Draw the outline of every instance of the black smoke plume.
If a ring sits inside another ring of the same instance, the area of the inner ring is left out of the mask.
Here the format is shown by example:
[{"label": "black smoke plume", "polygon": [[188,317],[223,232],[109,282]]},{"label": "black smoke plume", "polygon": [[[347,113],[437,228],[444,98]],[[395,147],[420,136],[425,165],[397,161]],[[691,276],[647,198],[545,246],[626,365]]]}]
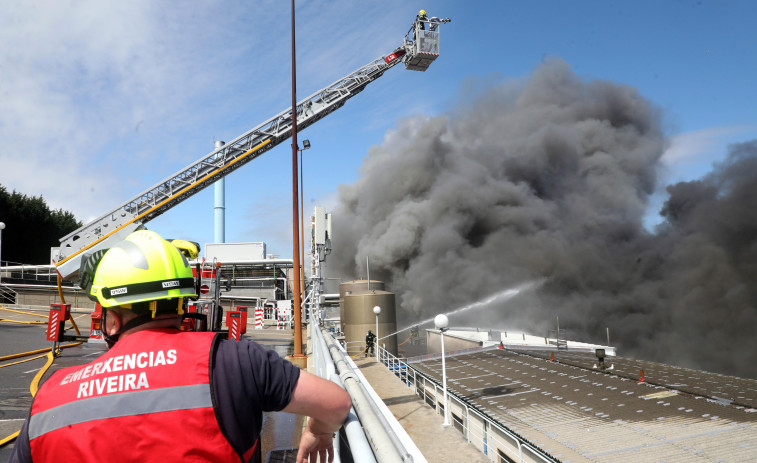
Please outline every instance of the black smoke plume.
[{"label": "black smoke plume", "polygon": [[559,317],[561,328],[568,328],[578,340],[604,342],[607,327],[622,355],[757,378],[757,340],[757,316],[757,141],[734,146],[725,162],[702,180],[668,186],[669,198],[661,212],[666,221],[652,234],[641,223],[651,194],[655,191],[660,161],[666,147],[659,109],[631,87],[610,82],[581,80],[564,61],[553,59],[542,64],[526,81],[493,86],[442,117],[407,119],[387,135],[383,144],[370,149],[356,184],[340,188],[340,206],[334,212],[335,249],[329,266],[347,276],[364,276],[366,257],[370,258],[371,278],[380,277],[397,296],[399,325],[404,326],[466,305],[528,281],[543,280],[543,284],[506,303],[455,315],[452,325],[519,329],[545,335]]}]

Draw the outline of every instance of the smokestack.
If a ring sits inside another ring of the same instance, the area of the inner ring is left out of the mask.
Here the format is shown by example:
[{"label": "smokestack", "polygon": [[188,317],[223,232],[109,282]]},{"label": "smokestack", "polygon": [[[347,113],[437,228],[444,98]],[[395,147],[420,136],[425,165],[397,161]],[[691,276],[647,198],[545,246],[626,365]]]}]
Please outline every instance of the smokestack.
[{"label": "smokestack", "polygon": [[[214,185],[214,200],[214,243],[225,243],[225,177],[221,177]],[[217,149],[224,146],[225,142],[221,141],[215,141],[215,148]]]},{"label": "smokestack", "polygon": [[[340,206],[333,214],[341,245],[334,250],[330,264],[347,277],[355,275],[370,257],[372,277],[382,280],[397,294],[399,326],[465,305],[527,281],[544,279],[545,283],[502,304],[461,313],[454,323],[468,326],[509,327],[546,333],[552,326],[555,314],[560,313],[560,327],[599,343],[612,328],[615,343],[624,354],[652,360],[676,360],[681,365],[757,378],[757,364],[746,360],[757,356],[757,345],[747,327],[757,326],[757,287],[752,283],[757,271],[757,142],[735,146],[727,161],[703,181],[669,187],[670,199],[661,213],[668,221],[653,234],[641,224],[651,195],[655,191],[660,160],[667,145],[659,109],[631,86],[605,81],[580,79],[562,59],[547,59],[528,79],[496,85],[464,98],[457,107],[443,116],[406,119],[386,135],[382,144],[370,148],[357,183],[339,187]],[[743,355],[731,356],[730,345],[738,345]],[[671,355],[666,359],[658,356],[665,349]]]}]

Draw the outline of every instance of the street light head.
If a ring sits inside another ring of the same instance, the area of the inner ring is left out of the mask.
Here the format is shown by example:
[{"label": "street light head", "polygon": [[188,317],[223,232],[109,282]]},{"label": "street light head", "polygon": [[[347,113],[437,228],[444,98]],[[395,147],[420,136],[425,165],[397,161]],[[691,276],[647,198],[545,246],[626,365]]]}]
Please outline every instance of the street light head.
[{"label": "street light head", "polygon": [[447,316],[443,314],[438,314],[434,319],[434,323],[436,328],[442,331],[446,330],[449,324],[449,321]]},{"label": "street light head", "polygon": [[2,222],[0,222],[0,230],[3,230],[5,228],[5,224]]},{"label": "street light head", "polygon": [[308,139],[304,139],[306,140],[303,140],[303,149],[309,149],[311,145]]},{"label": "street light head", "polygon": [[377,316],[381,313],[381,308],[378,306],[374,306],[373,311]]}]

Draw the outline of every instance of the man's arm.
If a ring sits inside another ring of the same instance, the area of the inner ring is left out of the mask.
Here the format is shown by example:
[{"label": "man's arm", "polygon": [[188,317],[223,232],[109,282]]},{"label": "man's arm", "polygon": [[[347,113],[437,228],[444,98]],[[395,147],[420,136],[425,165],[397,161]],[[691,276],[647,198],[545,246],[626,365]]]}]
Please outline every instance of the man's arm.
[{"label": "man's arm", "polygon": [[28,438],[28,426],[29,418],[27,417],[15,442],[9,463],[19,463],[32,462],[29,439]]},{"label": "man's arm", "polygon": [[316,462],[316,456],[320,454],[322,463],[326,461],[327,453],[329,462],[333,461],[333,449],[332,442],[335,432],[339,429],[346,418],[352,405],[349,395],[342,389],[334,383],[303,371],[301,371],[290,402],[282,411],[309,416],[310,418],[302,436],[296,462],[301,463],[306,463],[309,457],[311,462]]}]

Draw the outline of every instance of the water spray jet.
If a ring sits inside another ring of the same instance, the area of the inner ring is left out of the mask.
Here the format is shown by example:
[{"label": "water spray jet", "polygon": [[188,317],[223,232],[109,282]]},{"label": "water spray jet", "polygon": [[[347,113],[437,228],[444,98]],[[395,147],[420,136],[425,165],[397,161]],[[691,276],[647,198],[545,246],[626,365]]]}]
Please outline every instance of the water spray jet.
[{"label": "water spray jet", "polygon": [[[525,291],[534,289],[542,285],[547,279],[538,279],[496,293],[483,300],[472,303],[445,313],[443,315],[450,316],[462,312],[487,306],[497,301],[509,300]],[[412,324],[395,332],[379,338],[379,340],[392,336],[412,328],[415,325],[421,326],[433,322],[434,317]]]}]

